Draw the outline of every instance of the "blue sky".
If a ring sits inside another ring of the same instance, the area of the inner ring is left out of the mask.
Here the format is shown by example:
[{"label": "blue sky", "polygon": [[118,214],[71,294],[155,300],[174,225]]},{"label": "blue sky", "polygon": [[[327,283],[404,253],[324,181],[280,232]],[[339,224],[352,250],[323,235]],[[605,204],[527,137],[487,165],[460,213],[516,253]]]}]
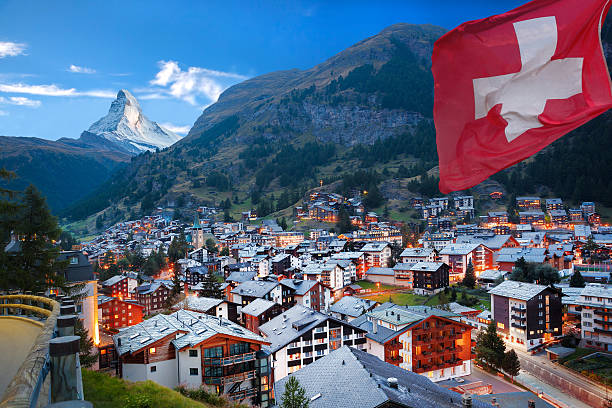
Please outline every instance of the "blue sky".
[{"label": "blue sky", "polygon": [[222,90],[245,79],[272,71],[296,68],[308,68],[394,23],[430,23],[450,29],[465,21],[503,12],[520,5],[523,1],[396,1],[338,1],[316,2],[286,1],[129,1],[39,1],[3,0],[0,6],[0,135],[39,137],[49,139],[64,137],[76,138],[96,120],[105,114],[117,91],[122,88],[129,89],[139,100],[146,116],[181,133],[189,129],[204,107],[214,102]]}]

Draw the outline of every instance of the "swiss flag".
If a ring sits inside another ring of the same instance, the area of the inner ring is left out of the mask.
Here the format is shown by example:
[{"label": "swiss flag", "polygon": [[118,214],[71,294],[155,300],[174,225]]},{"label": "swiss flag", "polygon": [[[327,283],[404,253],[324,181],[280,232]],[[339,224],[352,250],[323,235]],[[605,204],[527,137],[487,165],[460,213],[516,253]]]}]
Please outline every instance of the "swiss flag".
[{"label": "swiss flag", "polygon": [[567,133],[612,107],[610,79],[600,40],[600,30],[609,7],[609,0],[536,0],[507,13],[463,24],[440,38],[434,45],[432,69],[435,83],[434,112],[440,173],[440,189],[443,193],[470,188],[497,172],[527,158]]}]

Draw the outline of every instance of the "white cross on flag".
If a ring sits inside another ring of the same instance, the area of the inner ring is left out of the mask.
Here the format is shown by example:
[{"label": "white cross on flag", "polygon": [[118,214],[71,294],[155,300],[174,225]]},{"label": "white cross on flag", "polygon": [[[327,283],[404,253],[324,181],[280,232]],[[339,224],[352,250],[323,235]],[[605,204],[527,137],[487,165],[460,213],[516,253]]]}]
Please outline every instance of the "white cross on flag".
[{"label": "white cross on flag", "polygon": [[470,188],[497,172],[527,158],[562,136],[612,107],[612,94],[609,75],[600,40],[600,31],[609,7],[609,0],[536,0],[507,13],[463,24],[439,39],[434,46],[432,69],[435,83],[434,113],[440,169],[440,189],[443,193]]}]

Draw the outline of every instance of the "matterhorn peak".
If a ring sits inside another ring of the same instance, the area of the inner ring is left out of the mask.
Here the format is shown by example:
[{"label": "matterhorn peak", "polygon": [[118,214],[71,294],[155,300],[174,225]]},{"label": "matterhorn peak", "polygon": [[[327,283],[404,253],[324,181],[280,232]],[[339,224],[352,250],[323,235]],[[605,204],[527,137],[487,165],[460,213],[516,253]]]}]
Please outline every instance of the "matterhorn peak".
[{"label": "matterhorn peak", "polygon": [[136,98],[127,90],[121,89],[112,103],[107,115],[91,125],[87,132],[103,138],[111,142],[122,150],[132,154],[138,154],[142,152],[165,148],[180,140],[179,136],[151,121],[143,115],[141,108]]}]

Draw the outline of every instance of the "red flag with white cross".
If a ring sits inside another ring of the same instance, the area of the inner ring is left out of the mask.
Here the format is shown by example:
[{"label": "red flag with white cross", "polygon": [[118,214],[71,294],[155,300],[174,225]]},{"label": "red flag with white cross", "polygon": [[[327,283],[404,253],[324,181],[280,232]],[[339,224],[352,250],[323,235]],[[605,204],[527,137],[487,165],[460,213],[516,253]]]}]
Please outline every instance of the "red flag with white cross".
[{"label": "red flag with white cross", "polygon": [[507,13],[475,21],[465,23],[441,37],[434,45],[432,64],[435,85],[434,110],[440,173],[440,190],[445,193],[469,188],[483,181],[493,174],[531,156],[562,136],[612,107],[612,94],[609,75],[600,39],[600,30],[610,5],[608,0],[535,0]]}]

